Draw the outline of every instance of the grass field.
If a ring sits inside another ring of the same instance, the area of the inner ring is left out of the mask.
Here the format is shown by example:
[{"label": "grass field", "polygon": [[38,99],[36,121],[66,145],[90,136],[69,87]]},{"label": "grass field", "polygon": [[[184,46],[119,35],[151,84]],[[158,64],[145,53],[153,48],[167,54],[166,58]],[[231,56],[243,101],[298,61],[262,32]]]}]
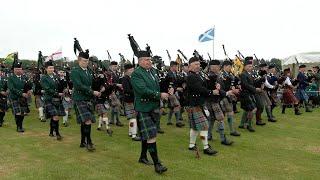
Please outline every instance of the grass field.
[{"label": "grass field", "polygon": [[[166,117],[162,116],[162,127],[166,133],[158,136],[158,146],[160,159],[169,169],[164,175],[157,175],[152,166],[145,166],[137,162],[140,152],[140,143],[131,141],[127,134],[128,130],[127,121],[121,116],[122,122],[127,125],[123,127],[112,126],[114,133],[113,137],[109,137],[103,132],[95,131],[97,124],[93,126],[92,137],[97,149],[96,152],[91,153],[79,147],[80,131],[78,126],[75,122],[75,114],[71,120],[71,127],[61,127],[61,133],[64,137],[63,141],[59,142],[48,136],[49,122],[43,123],[39,122],[37,113],[33,107],[32,112],[25,119],[25,133],[19,135],[15,130],[15,123],[10,110],[6,115],[5,120],[6,125],[0,129],[0,179],[185,179],[307,179],[320,179],[320,110],[316,109],[311,113],[304,113],[300,116],[295,116],[292,109],[288,109],[285,115],[279,114],[279,108],[275,113],[278,123],[269,123],[263,127],[255,127],[257,132],[251,133],[245,130],[238,130],[242,133],[240,137],[233,137],[235,144],[231,147],[222,146],[218,140],[218,134],[214,133],[215,140],[209,143],[219,151],[218,155],[213,157],[206,156],[200,153],[201,159],[196,159],[194,154],[187,149],[189,140],[188,127],[180,129],[166,125]],[[240,114],[237,114],[237,126]],[[197,143],[202,146],[198,138]]]}]

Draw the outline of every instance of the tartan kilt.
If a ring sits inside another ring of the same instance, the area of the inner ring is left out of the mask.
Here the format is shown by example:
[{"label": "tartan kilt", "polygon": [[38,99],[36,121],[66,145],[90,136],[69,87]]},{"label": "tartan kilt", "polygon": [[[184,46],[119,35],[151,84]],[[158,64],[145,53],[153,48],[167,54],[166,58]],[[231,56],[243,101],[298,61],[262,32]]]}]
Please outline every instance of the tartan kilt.
[{"label": "tartan kilt", "polygon": [[74,101],[74,107],[77,119],[77,123],[79,124],[83,123],[88,120],[91,120],[93,124],[94,123],[96,122],[94,114],[93,106],[90,101]]},{"label": "tartan kilt", "polygon": [[137,112],[137,118],[138,126],[140,134],[141,140],[146,140],[154,138],[157,136],[157,129],[156,122],[157,124],[156,114],[153,110],[152,112]]},{"label": "tartan kilt", "polygon": [[295,95],[298,100],[303,101],[308,101],[309,98],[305,90],[301,89],[297,89],[296,92],[296,94]]},{"label": "tartan kilt", "polygon": [[44,110],[47,119],[52,117],[55,116],[65,116],[66,114],[63,106],[61,102],[59,105],[55,105],[50,101],[48,101],[44,103],[44,108],[45,112]]},{"label": "tartan kilt", "polygon": [[95,107],[95,111],[96,111],[98,115],[100,115],[104,114],[108,112],[107,107],[106,109],[105,104],[96,104]]},{"label": "tartan kilt", "polygon": [[263,91],[263,94],[265,101],[266,104],[264,105],[271,106],[272,103],[266,91]]},{"label": "tartan kilt", "polygon": [[35,106],[37,109],[44,106],[44,103],[42,99],[41,100],[41,95],[35,95]]},{"label": "tartan kilt", "polygon": [[136,117],[137,115],[135,110],[134,107],[134,103],[124,102],[125,116],[126,114],[127,119],[137,118]]},{"label": "tartan kilt", "polygon": [[283,102],[285,105],[290,104],[297,104],[299,102],[297,98],[294,96],[293,91],[292,89],[286,88],[283,90]]},{"label": "tartan kilt", "polygon": [[67,101],[66,98],[67,97],[63,98],[62,102],[64,109],[71,109],[73,104],[71,97],[69,101],[69,98]]},{"label": "tartan kilt", "polygon": [[194,106],[196,107],[187,107],[188,116],[190,125],[190,128],[197,131],[204,131],[208,130],[208,122],[207,118],[204,113],[203,110],[203,108],[199,106]]},{"label": "tartan kilt", "polygon": [[7,98],[3,97],[0,97],[0,109],[3,113],[4,112],[8,110],[8,107]]},{"label": "tartan kilt", "polygon": [[19,114],[26,114],[30,112],[28,105],[25,103],[21,103],[20,100],[11,100],[12,111],[14,115]]},{"label": "tartan kilt", "polygon": [[224,113],[228,113],[233,112],[233,105],[231,101],[230,103],[231,99],[229,101],[229,97],[225,97],[221,100],[220,104],[221,102],[221,108]]},{"label": "tartan kilt", "polygon": [[266,103],[264,96],[262,92],[257,93],[255,94],[256,106],[258,109],[263,109],[265,107]]},{"label": "tartan kilt", "polygon": [[180,102],[179,101],[176,95],[174,93],[173,95],[169,95],[168,100],[168,107],[174,111],[175,112],[179,112],[181,108]]},{"label": "tartan kilt", "polygon": [[210,106],[211,104],[212,111],[216,120],[220,121],[224,119],[224,114],[220,105],[220,103],[211,103]]},{"label": "tartan kilt", "polygon": [[255,99],[254,95],[245,94],[241,94],[240,97],[240,104],[242,109],[246,111],[251,111],[255,109],[256,108]]}]

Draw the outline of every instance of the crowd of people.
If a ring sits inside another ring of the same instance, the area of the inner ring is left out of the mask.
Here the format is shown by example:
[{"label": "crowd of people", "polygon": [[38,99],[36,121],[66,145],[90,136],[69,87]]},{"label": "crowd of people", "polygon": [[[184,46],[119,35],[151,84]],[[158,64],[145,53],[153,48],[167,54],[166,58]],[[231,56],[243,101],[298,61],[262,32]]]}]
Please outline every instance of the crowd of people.
[{"label": "crowd of people", "polygon": [[[39,120],[43,122],[50,121],[49,136],[61,141],[63,137],[60,131],[60,118],[63,126],[68,126],[71,109],[74,109],[81,134],[80,147],[91,151],[95,150],[91,135],[92,124],[98,119],[97,131],[104,131],[108,136],[112,136],[113,131],[110,125],[124,126],[119,117],[122,113],[128,120],[128,134],[132,140],[141,142],[141,151],[139,162],[148,165],[154,165],[156,172],[160,174],[168,170],[159,160],[156,141],[157,133],[163,134],[160,124],[160,117],[165,116],[168,126],[184,127],[185,123],[189,123],[189,144],[188,149],[195,152],[199,157],[199,150],[196,141],[199,135],[203,146],[203,153],[207,155],[214,155],[218,152],[209,143],[213,138],[214,126],[222,145],[230,146],[234,143],[229,136],[239,137],[241,135],[237,128],[246,129],[250,132],[255,132],[254,123],[258,126],[264,126],[267,122],[262,119],[262,112],[266,112],[268,122],[273,123],[277,121],[273,111],[276,106],[281,106],[284,115],[287,108],[294,108],[294,115],[302,115],[301,107],[305,108],[305,112],[312,112],[312,108],[319,106],[319,92],[320,72],[318,66],[313,67],[311,71],[306,71],[306,65],[300,65],[297,77],[293,77],[289,68],[279,72],[273,64],[260,63],[257,67],[253,67],[253,57],[246,57],[243,61],[243,70],[237,77],[233,72],[233,62],[228,60],[223,61],[211,60],[204,68],[200,59],[196,56],[189,59],[188,63],[181,64],[171,60],[168,70],[164,71],[153,67],[151,54],[147,51],[140,50],[137,54],[138,58],[138,66],[129,63],[125,64],[120,73],[118,63],[113,60],[108,68],[89,65],[89,50],[78,52],[78,65],[70,69],[64,69],[55,65],[51,60],[44,63],[44,72],[37,68],[35,72],[27,75],[22,68],[22,62],[18,60],[14,61],[11,73],[1,71],[0,82],[0,127],[3,125],[5,114],[10,106],[15,119],[17,132],[24,133],[23,122],[25,117],[30,111],[30,100],[32,95],[39,115]],[[239,101],[242,112],[240,124],[235,125],[235,113],[241,112],[236,108]],[[147,159],[147,151],[151,155],[152,162]],[[175,117],[175,124],[171,119]]]}]

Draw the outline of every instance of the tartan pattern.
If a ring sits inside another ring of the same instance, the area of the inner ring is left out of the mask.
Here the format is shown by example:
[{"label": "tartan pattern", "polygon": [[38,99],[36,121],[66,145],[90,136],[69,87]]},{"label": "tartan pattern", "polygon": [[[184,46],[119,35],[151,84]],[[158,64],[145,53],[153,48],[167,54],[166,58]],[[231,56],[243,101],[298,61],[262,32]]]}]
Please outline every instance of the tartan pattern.
[{"label": "tartan pattern", "polygon": [[214,118],[219,121],[223,120],[224,118],[224,114],[221,107],[219,103],[211,103],[211,107],[213,112]]},{"label": "tartan pattern", "polygon": [[94,123],[96,122],[93,110],[92,109],[88,103],[91,103],[87,101],[75,101],[74,103],[74,107],[77,119],[77,123],[81,124],[88,120],[91,120],[93,124]]},{"label": "tartan pattern", "polygon": [[125,114],[128,120],[129,119],[136,118],[136,111],[134,109],[134,103],[132,103],[124,102]]},{"label": "tartan pattern", "polygon": [[146,140],[154,138],[157,136],[157,130],[156,121],[157,121],[155,112],[137,112],[137,116],[138,126],[140,134],[141,140]]},{"label": "tartan pattern", "polygon": [[100,115],[104,114],[108,112],[107,109],[104,104],[96,104],[95,107],[95,111],[96,111],[98,115]]},{"label": "tartan pattern", "polygon": [[54,116],[65,116],[66,114],[64,108],[62,104],[60,104],[57,106],[52,104],[52,102],[48,101],[49,102],[45,102],[44,107],[44,111],[46,115],[46,118],[50,118]]},{"label": "tartan pattern", "polygon": [[23,114],[21,115],[29,113],[30,111],[28,106],[23,106],[20,102],[19,100],[12,100],[11,102],[12,108],[12,112],[14,115],[19,114]]},{"label": "tartan pattern", "polygon": [[251,111],[255,109],[256,108],[255,99],[254,95],[246,95],[248,94],[244,95],[243,94],[241,95],[240,96],[240,100],[241,108],[246,111]]},{"label": "tartan pattern", "polygon": [[283,104],[287,105],[292,104],[297,104],[299,102],[297,98],[294,96],[293,91],[292,89],[286,88],[283,91]]},{"label": "tartan pattern", "polygon": [[188,115],[190,126],[193,130],[200,131],[204,131],[208,130],[208,122],[207,118],[204,114],[202,107],[198,106],[194,106],[196,107],[187,107],[186,109],[188,113]]},{"label": "tartan pattern", "polygon": [[296,94],[295,95],[298,100],[303,101],[308,101],[309,98],[305,90],[301,89],[297,89],[296,92]]},{"label": "tartan pattern", "polygon": [[272,104],[272,103],[266,91],[263,91],[263,96],[265,100],[265,102],[267,106],[271,106]]},{"label": "tartan pattern", "polygon": [[228,98],[230,97],[224,97],[221,101],[221,108],[223,112],[228,113],[233,112],[233,105],[230,101],[229,103],[230,100]]},{"label": "tartan pattern", "polygon": [[67,101],[64,97],[62,101],[62,102],[64,109],[71,109],[73,105],[73,104],[71,97],[69,101]]},{"label": "tartan pattern", "polygon": [[1,98],[0,103],[0,109],[3,113],[4,112],[8,110],[8,107],[7,98],[0,97]]},{"label": "tartan pattern", "polygon": [[169,95],[168,100],[168,107],[174,111],[175,112],[179,112],[181,108],[180,102],[179,101],[176,95],[174,93],[173,95]]},{"label": "tartan pattern", "polygon": [[40,95],[35,95],[35,106],[37,109],[44,106],[44,104],[43,100],[42,100]]}]

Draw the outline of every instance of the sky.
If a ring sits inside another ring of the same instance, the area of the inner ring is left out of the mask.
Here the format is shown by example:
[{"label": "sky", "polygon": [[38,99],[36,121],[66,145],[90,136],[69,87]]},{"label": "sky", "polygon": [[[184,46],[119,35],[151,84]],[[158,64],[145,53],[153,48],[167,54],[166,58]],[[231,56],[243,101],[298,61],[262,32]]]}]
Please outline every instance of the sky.
[{"label": "sky", "polygon": [[[177,55],[177,49],[181,49],[188,58],[192,57],[192,53],[195,48],[206,58],[208,52],[212,58],[214,49],[214,59],[224,59],[225,57],[222,47],[224,43],[229,57],[233,58],[239,49],[244,56],[251,56],[255,53],[257,57],[266,59],[277,58],[284,58],[297,53],[306,52],[320,51],[320,14],[319,10],[320,2],[316,0],[259,0],[194,0],[190,1],[158,0],[53,0],[1,0],[0,13],[0,57],[4,57],[11,52],[19,51],[19,59],[37,59],[38,51],[42,51],[44,55],[50,55],[62,47],[63,55],[71,59],[77,58],[73,52],[73,38],[77,37],[82,47],[90,50],[90,55],[94,55],[101,59],[107,59],[107,51],[108,49],[113,60],[119,61],[119,53],[123,54],[127,59],[132,60],[133,54],[127,36],[128,32],[134,36],[141,48],[145,48],[146,42],[150,45],[154,55],[160,55],[168,63],[167,49],[174,61]],[[216,27],[214,41],[198,42],[198,36],[212,27]]]}]

